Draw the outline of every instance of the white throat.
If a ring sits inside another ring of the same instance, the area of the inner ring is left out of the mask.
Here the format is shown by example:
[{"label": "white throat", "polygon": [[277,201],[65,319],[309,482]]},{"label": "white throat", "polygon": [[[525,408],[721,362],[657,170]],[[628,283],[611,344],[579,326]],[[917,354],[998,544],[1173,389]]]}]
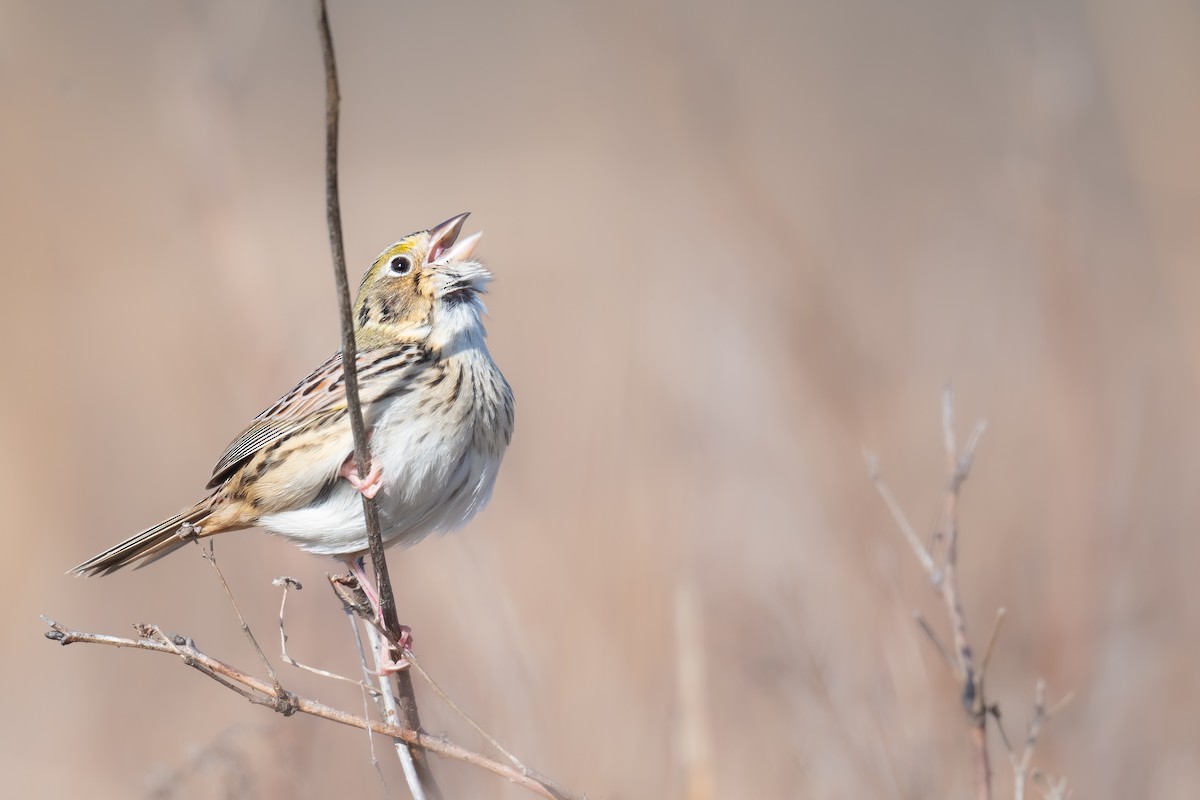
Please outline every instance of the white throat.
[{"label": "white throat", "polygon": [[483,305],[476,296],[468,301],[452,304],[440,303],[436,311],[429,339],[430,344],[435,348],[441,350],[444,356],[451,356],[461,351],[472,349],[486,350],[484,343],[486,332],[482,321]]}]

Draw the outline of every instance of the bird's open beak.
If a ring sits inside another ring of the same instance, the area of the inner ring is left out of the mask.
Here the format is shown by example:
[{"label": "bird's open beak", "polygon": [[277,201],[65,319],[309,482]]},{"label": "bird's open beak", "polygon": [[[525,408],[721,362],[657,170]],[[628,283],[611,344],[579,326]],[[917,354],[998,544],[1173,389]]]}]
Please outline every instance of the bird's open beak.
[{"label": "bird's open beak", "polygon": [[438,261],[459,261],[468,259],[472,256],[483,232],[476,233],[458,242],[457,241],[465,219],[469,216],[469,212],[455,216],[429,230],[431,241],[427,262],[432,263]]}]

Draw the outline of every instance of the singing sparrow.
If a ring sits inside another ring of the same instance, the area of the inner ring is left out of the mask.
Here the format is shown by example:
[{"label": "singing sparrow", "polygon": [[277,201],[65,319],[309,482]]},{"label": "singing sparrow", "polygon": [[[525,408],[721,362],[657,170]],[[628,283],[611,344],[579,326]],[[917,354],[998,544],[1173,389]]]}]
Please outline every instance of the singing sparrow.
[{"label": "singing sparrow", "polygon": [[430,533],[448,531],[467,523],[488,501],[515,422],[512,391],[485,347],[480,296],[492,276],[473,256],[482,233],[457,240],[467,213],[432,228],[406,237],[384,250],[366,273],[353,308],[360,393],[374,463],[365,480],[358,477],[345,395],[341,352],[332,357],[252,421],[219,458],[209,482],[211,493],[197,504],[80,564],[72,572],[81,575],[107,574],[140,560],[140,567],[182,546],[193,534],[201,537],[256,526],[288,539],[308,551],[354,562],[368,550],[360,492],[377,499],[385,544],[412,545]]}]

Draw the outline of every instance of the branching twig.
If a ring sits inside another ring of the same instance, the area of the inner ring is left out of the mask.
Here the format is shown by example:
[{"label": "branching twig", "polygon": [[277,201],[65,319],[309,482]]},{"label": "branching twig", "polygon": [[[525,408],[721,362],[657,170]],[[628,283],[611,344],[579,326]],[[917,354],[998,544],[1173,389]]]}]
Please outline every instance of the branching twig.
[{"label": "branching twig", "polygon": [[[983,667],[977,667],[967,633],[967,624],[960,597],[957,564],[958,531],[957,508],[960,489],[969,474],[977,445],[986,425],[981,421],[975,426],[963,451],[958,450],[954,426],[953,393],[948,386],[944,392],[942,406],[942,432],[947,464],[948,480],[942,508],[943,542],[941,564],[937,562],[931,548],[925,548],[880,474],[876,458],[868,452],[867,461],[870,478],[915,555],[943,600],[950,620],[952,635],[952,649],[946,648],[924,617],[918,615],[917,620],[945,660],[950,663],[962,687],[960,700],[968,716],[970,736],[975,763],[976,795],[979,800],[991,800],[991,771],[986,740],[988,709],[983,692]],[[999,627],[1002,613],[994,625],[985,656],[985,664]]]},{"label": "branching twig", "polygon": [[[271,682],[262,680],[210,656],[199,649],[191,639],[178,635],[167,635],[154,626],[144,625],[138,626],[139,639],[76,631],[43,616],[50,629],[45,634],[47,638],[62,644],[87,643],[157,652],[178,657],[187,665],[198,670],[257,704],[279,709],[282,700]],[[491,772],[550,800],[584,800],[583,795],[554,790],[514,768],[453,743],[443,737],[363,718],[298,695],[289,695],[294,710],[345,725],[370,731],[407,742],[444,757],[471,764]]]},{"label": "branching twig", "polygon": [[1040,772],[1035,772],[1034,777],[1042,782],[1045,786],[1043,797],[1047,800],[1066,800],[1070,795],[1066,778],[1060,777],[1052,777]]},{"label": "branching twig", "polygon": [[877,456],[872,452],[864,449],[864,456],[868,470],[868,474],[881,498],[884,502],[901,532],[909,544],[921,565],[925,570],[935,587],[939,586],[942,580],[942,574],[933,559],[930,548],[925,547],[886,483],[883,479],[879,469]]},{"label": "branching twig", "polygon": [[[1069,693],[1051,708],[1046,708],[1046,686],[1044,680],[1039,679],[1036,685],[1033,715],[1028,725],[1023,748],[1020,757],[1010,752],[1010,758],[1014,772],[1014,800],[1024,800],[1028,783],[1033,755],[1042,726],[1071,701],[1074,693]],[[1039,773],[1034,774],[1043,778],[1048,783],[1048,796],[1064,797],[1066,790],[1066,780],[1053,780]]]},{"label": "branching twig", "polygon": [[939,653],[953,674],[957,677],[959,676],[959,664],[951,655],[930,623],[921,612],[917,611],[914,614],[914,619]]},{"label": "branching twig", "polygon": [[979,800],[991,800],[991,771],[986,738],[987,708],[967,633],[967,624],[960,597],[957,570],[957,548],[958,540],[957,507],[960,489],[970,470],[976,446],[984,428],[984,423],[978,423],[968,442],[968,446],[960,455],[955,442],[953,392],[948,386],[943,393],[943,430],[948,470],[950,478],[944,500],[945,552],[943,562],[944,579],[941,586],[941,592],[950,618],[954,645],[963,684],[961,700],[970,722],[970,736],[973,747],[976,770],[976,793]]},{"label": "branching twig", "polygon": [[1020,758],[1012,757],[1014,773],[1014,794],[1015,800],[1024,800],[1031,761],[1041,727],[1046,717],[1046,688],[1044,680],[1038,680],[1035,690],[1035,699],[1033,716],[1029,723],[1023,749]]},{"label": "branching twig", "polygon": [[985,647],[979,673],[979,681],[981,685],[987,672],[993,650],[1003,622],[1006,616],[1006,608],[1002,607],[997,609],[992,629]]},{"label": "branching twig", "polygon": [[[982,420],[974,427],[963,449],[959,452],[955,433],[953,392],[947,386],[942,398],[942,432],[948,475],[941,513],[941,535],[933,535],[931,542],[942,542],[941,564],[935,557],[933,544],[923,548],[919,538],[881,476],[874,455],[866,453],[870,478],[895,521],[940,595],[947,610],[953,634],[953,649],[948,649],[927,620],[918,612],[914,612],[915,619],[961,683],[961,701],[968,718],[975,768],[976,795],[981,800],[991,798],[991,771],[987,743],[987,723],[989,715],[996,720],[996,727],[1013,767],[1016,800],[1024,800],[1034,746],[1043,723],[1070,700],[1070,694],[1048,711],[1045,706],[1045,684],[1038,681],[1033,719],[1030,723],[1021,755],[1015,754],[1001,722],[999,708],[986,702],[984,684],[993,651],[1006,615],[1004,607],[998,609],[978,666],[967,636],[967,625],[960,597],[957,567],[958,541],[957,511],[960,490],[969,474],[980,439],[987,425]],[[1048,797],[1065,798],[1066,781],[1054,781],[1035,771],[1032,776],[1046,781]]]}]

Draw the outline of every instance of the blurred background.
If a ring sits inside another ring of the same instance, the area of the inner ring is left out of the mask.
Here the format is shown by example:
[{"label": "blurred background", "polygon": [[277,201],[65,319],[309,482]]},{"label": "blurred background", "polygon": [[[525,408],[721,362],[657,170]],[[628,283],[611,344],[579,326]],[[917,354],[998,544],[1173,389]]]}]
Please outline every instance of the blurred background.
[{"label": "blurred background", "polygon": [[[1200,8],[1182,0],[1140,4],[1104,1],[754,3],[333,2],[331,12],[342,83],[342,203],[351,280],[391,241],[468,209],[494,274],[489,344],[518,395],[517,431],[490,508],[463,532],[389,556],[401,608],[424,664],[462,706],[527,762],[594,798],[965,797],[971,784],[970,753],[954,680],[911,619],[921,608],[948,639],[943,610],[867,479],[861,448],[875,451],[896,494],[923,535],[933,528],[945,477],[938,414],[941,386],[954,383],[963,436],[977,417],[990,422],[961,503],[961,568],[966,615],[978,648],[999,605],[1009,609],[988,679],[1011,739],[1021,738],[1038,676],[1076,700],[1045,729],[1033,763],[1091,798],[1192,798],[1200,781],[1200,591],[1196,591],[1200,297]],[[382,797],[365,734],[310,718],[273,716],[162,656],[45,642],[41,613],[83,630],[126,634],[141,620],[190,635],[211,654],[250,668],[256,663],[210,570],[191,549],[144,570],[89,581],[63,575],[74,564],[200,498],[213,461],[248,420],[338,347],[323,200],[323,77],[311,3],[6,0],[0,9],[0,225],[6,249],[0,316],[10,378],[0,406],[0,487],[9,577],[3,582],[0,771],[8,797]],[[336,565],[251,531],[217,539],[217,554],[249,620],[273,654],[281,573],[307,584],[289,603],[291,650],[303,662],[354,673],[351,634],[323,579]],[[435,764],[449,796],[526,797],[526,793],[458,763]],[[357,691],[283,668],[288,687],[357,712]],[[420,686],[426,728],[482,748],[467,726]],[[992,736],[997,797],[1013,791],[1005,750]],[[394,797],[406,793],[393,759],[382,757]]]}]

